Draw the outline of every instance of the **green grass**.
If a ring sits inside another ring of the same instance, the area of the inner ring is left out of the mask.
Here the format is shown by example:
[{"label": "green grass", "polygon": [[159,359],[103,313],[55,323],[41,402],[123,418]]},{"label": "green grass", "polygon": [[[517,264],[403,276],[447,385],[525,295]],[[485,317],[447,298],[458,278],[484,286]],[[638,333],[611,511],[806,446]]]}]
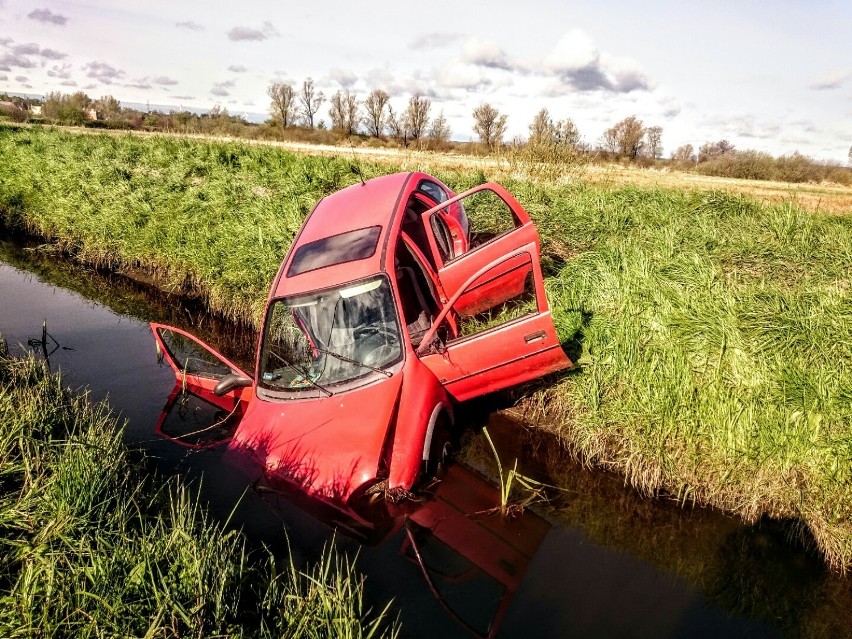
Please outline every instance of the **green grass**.
[{"label": "green grass", "polygon": [[111,637],[240,636],[253,637],[378,636],[397,632],[386,623],[387,611],[369,612],[363,602],[363,581],[352,564],[329,548],[320,564],[304,571],[286,563],[280,575],[272,558],[248,553],[243,535],[208,519],[192,499],[192,494],[179,480],[163,481],[149,477],[121,444],[122,430],[103,403],[96,405],[62,387],[60,378],[32,359],[17,360],[0,353],[0,635],[7,637]]},{"label": "green grass", "polygon": [[[569,456],[620,473],[644,495],[675,495],[685,504],[712,504],[753,520],[765,515],[804,521],[829,565],[838,570],[852,569],[852,216],[815,214],[791,204],[767,205],[726,193],[508,179],[501,180],[533,215],[541,234],[546,282],[559,336],[580,356],[577,371],[524,389],[521,401],[530,419],[559,434]],[[49,130],[0,128],[0,221],[43,237],[85,262],[107,266],[137,265],[165,275],[187,290],[200,290],[216,313],[251,322],[258,320],[269,282],[304,216],[322,195],[358,180],[347,159],[310,157],[236,143],[215,143],[174,139],[76,135]],[[459,191],[488,179],[480,170],[441,170],[437,176]],[[396,169],[371,165],[361,167],[367,177]]]}]

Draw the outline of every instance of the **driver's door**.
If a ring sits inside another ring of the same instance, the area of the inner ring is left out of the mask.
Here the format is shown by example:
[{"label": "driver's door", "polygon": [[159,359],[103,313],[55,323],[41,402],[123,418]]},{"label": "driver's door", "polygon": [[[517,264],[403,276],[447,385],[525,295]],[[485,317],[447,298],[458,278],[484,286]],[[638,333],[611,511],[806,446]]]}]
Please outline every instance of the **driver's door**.
[{"label": "driver's door", "polygon": [[[206,344],[185,331],[177,328],[152,322],[150,324],[155,340],[159,360],[167,363],[174,371],[178,384],[190,392],[203,396],[206,400],[225,410],[233,410],[237,403],[246,403],[251,397],[251,376]],[[243,378],[241,384],[222,394],[217,394],[213,392],[222,379],[229,375],[235,375]]]}]

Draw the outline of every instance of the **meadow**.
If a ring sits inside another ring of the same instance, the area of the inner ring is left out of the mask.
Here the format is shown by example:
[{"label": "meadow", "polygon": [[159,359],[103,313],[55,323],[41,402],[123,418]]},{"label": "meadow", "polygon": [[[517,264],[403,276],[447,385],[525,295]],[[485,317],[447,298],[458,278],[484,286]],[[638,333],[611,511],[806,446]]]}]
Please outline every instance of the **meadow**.
[{"label": "meadow", "polygon": [[458,191],[490,179],[503,183],[533,215],[541,235],[547,287],[559,336],[578,362],[573,371],[515,391],[518,412],[536,426],[557,433],[568,457],[618,474],[644,495],[721,508],[752,521],[765,517],[794,520],[836,571],[852,569],[852,215],[842,209],[825,212],[791,198],[759,200],[755,196],[694,185],[656,184],[591,179],[553,167],[535,171],[521,165],[431,162],[428,155],[366,159],[350,154],[319,156],[241,143],[123,135],[82,135],[50,129],[0,127],[0,224],[44,239],[46,249],[106,270],[146,272],[159,286],[203,299],[214,314],[253,325],[261,315],[267,287],[302,220],[320,197],[365,177],[414,168],[429,170]]}]

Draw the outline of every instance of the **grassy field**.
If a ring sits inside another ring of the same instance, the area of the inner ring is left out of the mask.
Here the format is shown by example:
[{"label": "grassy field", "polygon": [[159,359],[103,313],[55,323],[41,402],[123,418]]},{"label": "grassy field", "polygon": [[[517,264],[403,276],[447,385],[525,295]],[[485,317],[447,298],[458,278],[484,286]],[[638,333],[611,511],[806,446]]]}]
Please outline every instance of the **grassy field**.
[{"label": "grassy field", "polygon": [[213,311],[244,322],[257,322],[269,282],[304,216],[321,196],[358,180],[351,166],[357,161],[366,178],[403,168],[428,168],[457,190],[494,178],[506,185],[533,215],[542,235],[547,285],[559,334],[580,356],[576,371],[525,389],[519,403],[527,418],[559,434],[568,456],[618,473],[645,495],[671,495],[685,504],[711,504],[752,520],[764,516],[800,520],[833,569],[852,569],[852,220],[841,193],[830,211],[793,197],[777,198],[673,184],[625,183],[614,174],[605,179],[559,178],[558,168],[529,177],[528,167],[451,164],[413,155],[391,160],[297,154],[270,147],[163,137],[91,136],[51,130],[0,128],[0,221],[48,240],[50,250],[61,250],[85,262],[117,270],[141,268],[156,275],[161,284],[203,296]]},{"label": "grassy field", "polygon": [[0,635],[5,637],[202,636],[300,637],[335,636],[341,631],[352,637],[395,634],[382,613],[368,613],[363,606],[363,582],[350,562],[330,551],[319,564],[303,573],[291,565],[277,566],[270,556],[249,555],[242,535],[207,520],[192,500],[191,491],[176,480],[154,480],[121,444],[122,428],[103,405],[92,405],[85,396],[75,396],[40,362],[13,359],[0,352],[0,617]]}]

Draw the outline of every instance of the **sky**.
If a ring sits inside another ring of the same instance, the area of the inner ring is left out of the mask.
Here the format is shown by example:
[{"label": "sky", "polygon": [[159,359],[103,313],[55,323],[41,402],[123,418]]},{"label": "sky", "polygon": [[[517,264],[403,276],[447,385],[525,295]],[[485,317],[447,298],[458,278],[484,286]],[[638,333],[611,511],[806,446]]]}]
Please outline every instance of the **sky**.
[{"label": "sky", "polygon": [[[506,139],[528,136],[530,122],[542,107],[556,120],[572,118],[587,144],[596,145],[606,129],[627,116],[636,116],[647,126],[662,126],[665,156],[682,145],[727,139],[739,149],[754,149],[778,155],[798,152],[818,159],[846,164],[852,141],[852,6],[849,0],[717,0],[713,2],[584,0],[464,1],[437,0],[414,4],[399,0],[331,1],[113,0],[0,0],[0,91],[35,93],[84,91],[94,98],[109,94],[122,101],[207,109],[218,105],[235,114],[269,112],[268,86],[275,81],[300,86],[308,76],[327,97],[345,88],[364,98],[373,88],[388,91],[395,110],[402,111],[413,92],[431,99],[431,116],[443,112],[457,141],[474,139],[472,111],[486,101],[508,116]],[[327,100],[319,114],[327,121]]]}]

